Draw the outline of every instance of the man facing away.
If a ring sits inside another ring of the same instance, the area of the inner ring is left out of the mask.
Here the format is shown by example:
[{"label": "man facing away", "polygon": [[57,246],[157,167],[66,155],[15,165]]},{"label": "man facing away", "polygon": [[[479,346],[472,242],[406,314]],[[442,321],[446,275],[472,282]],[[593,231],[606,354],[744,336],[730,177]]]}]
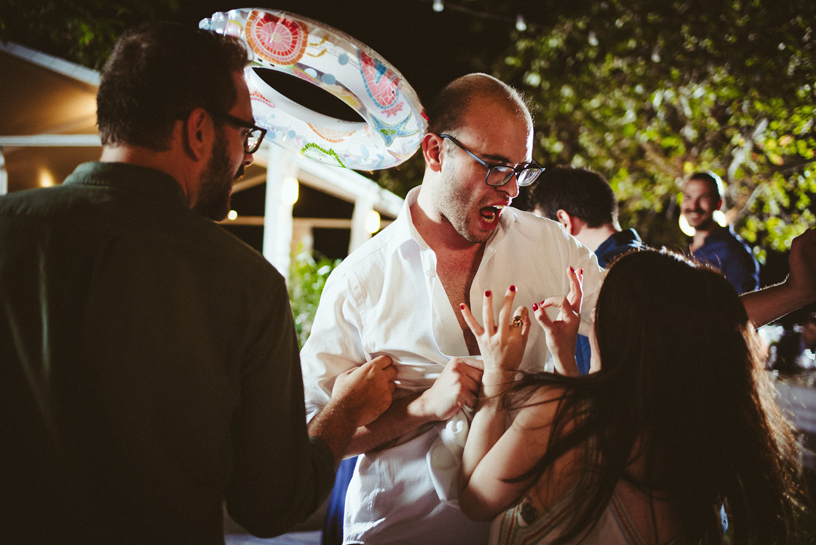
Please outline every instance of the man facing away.
[{"label": "man facing away", "polygon": [[[528,206],[534,214],[560,222],[567,232],[596,254],[600,266],[606,267],[616,258],[626,252],[642,248],[643,244],[635,229],[621,230],[618,221],[618,202],[613,190],[606,179],[600,174],[589,169],[561,166],[548,169],[540,176],[532,190]],[[589,373],[591,359],[590,344],[586,336],[580,334],[576,350],[576,358],[580,374]]]},{"label": "man facing away", "polygon": [[684,186],[681,212],[695,232],[689,243],[689,251],[696,259],[707,262],[720,269],[727,279],[740,294],[756,290],[759,286],[759,268],[756,260],[748,247],[731,229],[720,226],[714,219],[714,213],[722,207],[724,196],[724,187],[721,178],[712,172],[697,172],[691,176]]},{"label": "man facing away", "polygon": [[280,534],[318,508],[333,484],[335,463],[342,458],[353,432],[379,415],[391,402],[395,370],[384,357],[341,377],[332,397],[307,428],[297,343],[284,280],[264,258],[210,221],[223,218],[228,211],[232,181],[242,174],[264,135],[253,123],[249,92],[241,74],[248,57],[240,43],[222,36],[173,24],[151,23],[121,37],[103,71],[98,96],[98,123],[104,148],[100,162],[80,165],[62,186],[0,197],[0,425],[3,433],[1,486],[3,542],[13,543],[223,543],[223,503],[236,521],[256,535]]},{"label": "man facing away", "polygon": [[[594,256],[555,223],[509,207],[520,185],[531,184],[541,167],[532,162],[532,120],[518,93],[489,75],[472,74],[447,85],[428,108],[429,128],[421,143],[426,166],[422,185],[411,191],[397,220],[351,255],[332,273],[322,294],[311,336],[301,353],[309,415],[329,401],[336,377],[348,368],[382,354],[390,355],[399,372],[394,404],[381,417],[357,431],[346,455],[360,454],[346,497],[345,543],[417,543],[486,544],[490,524],[468,521],[456,506],[457,473],[467,428],[466,408],[474,406],[482,375],[477,362],[460,358],[479,354],[477,345],[460,312],[460,303],[467,303],[480,316],[484,291],[502,294],[514,284],[517,304],[529,307],[547,297],[568,294],[567,267],[584,268],[584,309],[593,309],[603,271]],[[542,329],[532,327],[523,364],[524,369],[542,369],[548,355]],[[577,375],[577,367],[557,371]]]}]

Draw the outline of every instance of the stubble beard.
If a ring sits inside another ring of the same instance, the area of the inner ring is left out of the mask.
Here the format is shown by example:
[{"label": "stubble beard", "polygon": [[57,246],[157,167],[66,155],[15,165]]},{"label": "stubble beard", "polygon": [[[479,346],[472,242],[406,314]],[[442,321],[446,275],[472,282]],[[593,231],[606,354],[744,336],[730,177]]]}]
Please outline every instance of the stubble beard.
[{"label": "stubble beard", "polygon": [[225,218],[230,210],[231,193],[233,181],[243,175],[244,168],[243,163],[236,174],[231,171],[229,157],[227,150],[227,139],[222,130],[218,129],[217,136],[212,147],[211,158],[202,176],[198,198],[194,209],[211,220],[219,221]]},{"label": "stubble beard", "polygon": [[468,242],[475,244],[483,243],[491,236],[492,231],[484,232],[478,228],[478,222],[476,229],[470,229],[471,220],[468,209],[472,204],[469,199],[470,195],[466,188],[459,184],[452,173],[443,173],[442,182],[444,189],[440,196],[438,207],[440,213],[451,225],[458,234]]}]

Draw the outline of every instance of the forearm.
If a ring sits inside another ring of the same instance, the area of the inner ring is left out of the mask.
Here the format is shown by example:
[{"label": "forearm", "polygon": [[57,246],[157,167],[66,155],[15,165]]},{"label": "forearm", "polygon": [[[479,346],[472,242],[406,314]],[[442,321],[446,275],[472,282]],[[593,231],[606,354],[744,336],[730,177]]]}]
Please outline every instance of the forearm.
[{"label": "forearm", "polygon": [[506,424],[507,418],[506,411],[500,408],[498,398],[480,398],[479,407],[471,423],[467,441],[465,445],[460,472],[459,487],[461,491],[465,490],[474,472],[484,457],[499,440],[506,430]]},{"label": "forearm", "polygon": [[357,428],[346,450],[346,456],[363,454],[404,435],[429,422],[434,422],[436,418],[424,410],[421,394],[417,393],[394,401],[388,410],[377,419],[368,425]]},{"label": "forearm", "polygon": [[749,318],[755,327],[763,326],[811,302],[807,298],[803,298],[800,292],[790,287],[786,281],[754,292],[743,294],[741,298]]},{"label": "forearm", "polygon": [[335,461],[335,467],[343,459],[356,429],[356,418],[345,411],[341,403],[336,400],[332,399],[325,407],[312,418],[308,425],[308,432],[310,436],[319,438],[325,442],[332,451]]},{"label": "forearm", "polygon": [[479,463],[500,438],[506,430],[507,415],[505,410],[501,408],[499,395],[510,385],[514,382],[517,371],[513,369],[486,370],[483,380],[482,391],[479,399],[477,411],[472,420],[463,456],[460,477],[460,490],[464,489]]}]

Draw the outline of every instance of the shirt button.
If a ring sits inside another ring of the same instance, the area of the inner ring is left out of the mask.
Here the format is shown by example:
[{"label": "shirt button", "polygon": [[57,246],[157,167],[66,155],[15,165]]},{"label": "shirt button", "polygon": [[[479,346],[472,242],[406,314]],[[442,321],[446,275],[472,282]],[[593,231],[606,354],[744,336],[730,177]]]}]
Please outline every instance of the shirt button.
[{"label": "shirt button", "polygon": [[430,269],[426,271],[426,275],[430,278],[434,276],[434,271],[431,269]]}]

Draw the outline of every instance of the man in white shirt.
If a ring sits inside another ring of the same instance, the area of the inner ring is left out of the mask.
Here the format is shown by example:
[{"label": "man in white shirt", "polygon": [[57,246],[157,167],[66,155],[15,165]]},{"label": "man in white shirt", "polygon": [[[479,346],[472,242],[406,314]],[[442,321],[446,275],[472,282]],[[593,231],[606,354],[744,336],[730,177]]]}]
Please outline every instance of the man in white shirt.
[{"label": "man in white shirt", "polygon": [[[568,294],[567,267],[584,268],[584,332],[600,286],[602,270],[593,254],[567,234],[558,224],[509,207],[520,185],[531,184],[542,168],[531,160],[533,130],[531,116],[516,91],[485,74],[474,74],[455,80],[441,92],[428,110],[430,126],[421,144],[426,166],[422,185],[409,193],[399,219],[347,258],[331,275],[323,293],[310,338],[301,353],[308,414],[316,413],[329,399],[335,378],[347,369],[386,353],[397,367],[399,388],[391,408],[372,424],[359,428],[346,455],[361,454],[346,499],[344,543],[487,543],[489,524],[467,520],[455,504],[456,476],[468,425],[467,408],[474,406],[482,378],[478,360],[459,358],[478,355],[477,343],[460,314],[460,303],[469,304],[475,315],[481,317],[482,295],[488,289],[501,296],[513,284],[518,305],[529,306],[550,296]],[[532,327],[522,367],[542,370],[548,353],[542,329]],[[577,374],[577,367],[558,369],[561,373]]]}]

